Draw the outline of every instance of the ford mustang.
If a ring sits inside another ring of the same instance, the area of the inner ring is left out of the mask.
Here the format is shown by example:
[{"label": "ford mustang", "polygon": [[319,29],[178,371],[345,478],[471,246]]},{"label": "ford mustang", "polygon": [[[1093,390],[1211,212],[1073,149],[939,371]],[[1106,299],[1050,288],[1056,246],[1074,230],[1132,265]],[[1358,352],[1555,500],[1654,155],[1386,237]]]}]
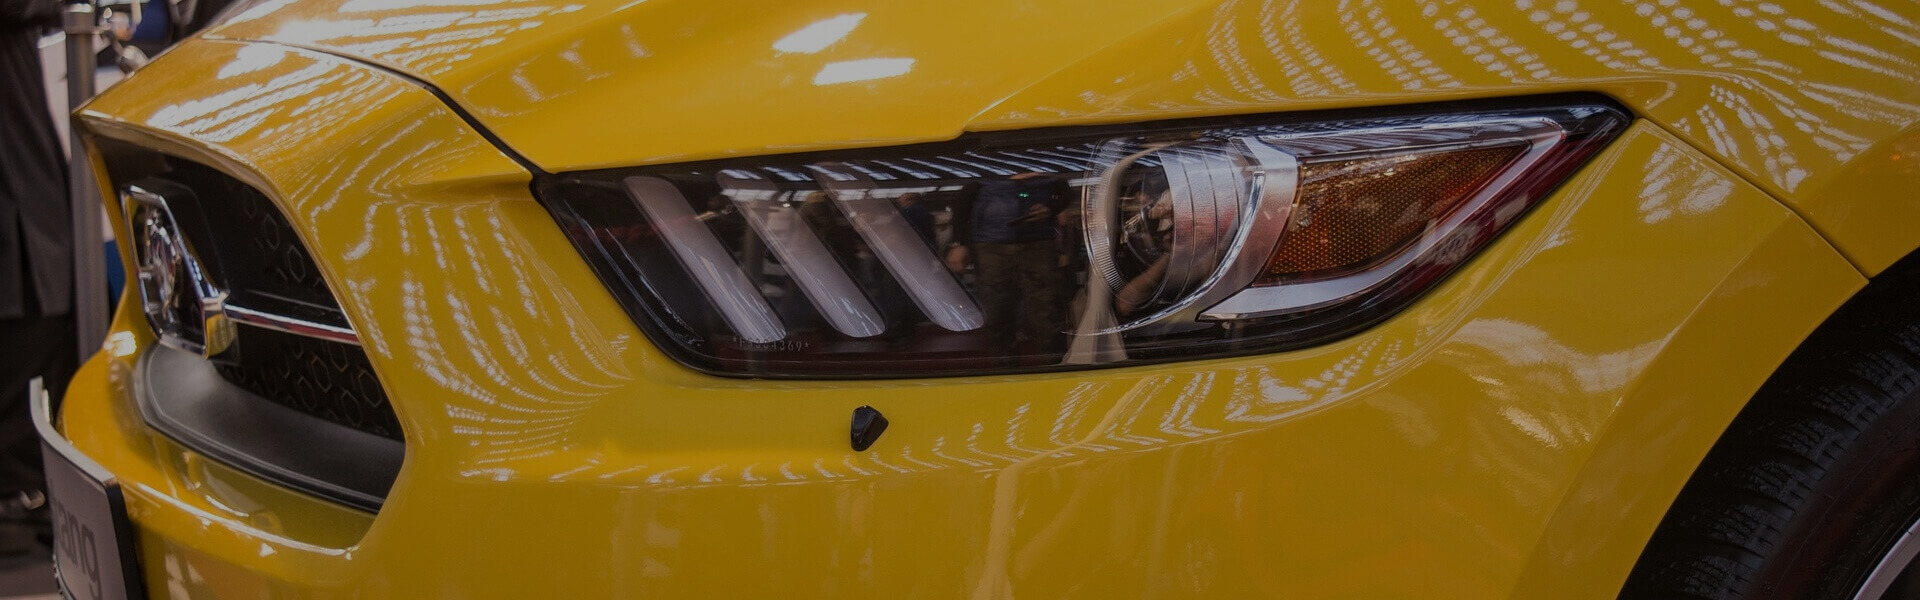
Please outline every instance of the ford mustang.
[{"label": "ford mustang", "polygon": [[232,598],[965,597],[1920,598],[1920,352],[1920,5],[1900,0],[1165,0],[910,2],[867,1],[262,0],[175,47],[75,113],[132,274],[109,337],[60,398],[41,398],[61,578],[73,597]]}]

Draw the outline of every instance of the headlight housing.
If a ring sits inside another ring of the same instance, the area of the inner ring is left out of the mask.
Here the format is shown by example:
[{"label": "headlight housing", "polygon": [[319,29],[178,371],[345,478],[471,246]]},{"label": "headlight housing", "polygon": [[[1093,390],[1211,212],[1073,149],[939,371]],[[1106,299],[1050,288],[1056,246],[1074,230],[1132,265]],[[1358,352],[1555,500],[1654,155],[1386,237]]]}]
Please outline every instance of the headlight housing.
[{"label": "headlight housing", "polygon": [[753,377],[895,377],[1038,371],[1251,354],[1306,346],[1357,331],[1397,312],[1493,238],[1621,130],[1628,117],[1609,105],[1594,103],[1536,109],[1463,111],[1385,118],[1311,121],[1285,116],[987,136],[898,148],[790,155],[542,176],[535,184],[539,198],[638,324],[679,361],[709,373]]}]

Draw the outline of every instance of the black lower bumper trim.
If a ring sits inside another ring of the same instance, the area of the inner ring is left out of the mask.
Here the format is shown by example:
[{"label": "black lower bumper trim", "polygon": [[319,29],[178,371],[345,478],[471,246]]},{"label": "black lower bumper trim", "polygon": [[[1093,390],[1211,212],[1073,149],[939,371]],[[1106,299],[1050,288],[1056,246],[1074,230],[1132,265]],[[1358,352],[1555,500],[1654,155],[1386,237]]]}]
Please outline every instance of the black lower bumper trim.
[{"label": "black lower bumper trim", "polygon": [[156,345],[140,361],[134,386],[137,403],[148,425],[182,445],[246,473],[306,493],[368,511],[377,511],[398,475],[405,454],[402,442],[319,419],[250,393],[220,377],[214,364],[200,356]]}]

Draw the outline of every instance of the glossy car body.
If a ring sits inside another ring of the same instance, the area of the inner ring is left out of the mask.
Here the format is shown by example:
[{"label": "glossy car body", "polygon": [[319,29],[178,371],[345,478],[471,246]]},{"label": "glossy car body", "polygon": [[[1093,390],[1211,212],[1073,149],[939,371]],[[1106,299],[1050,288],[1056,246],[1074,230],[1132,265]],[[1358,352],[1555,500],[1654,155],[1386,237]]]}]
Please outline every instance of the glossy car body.
[{"label": "glossy car body", "polygon": [[[433,3],[405,9],[352,0],[269,2],[168,53],[81,111],[86,131],[209,164],[262,190],[282,208],[338,295],[406,429],[406,465],[377,517],[254,480],[147,429],[130,399],[134,361],[154,343],[133,299],[124,300],[108,347],[78,374],[63,405],[63,433],[123,482],[150,590],[157,597],[604,597],[609,595],[836,597],[1606,597],[1614,595],[1672,499],[1733,415],[1799,341],[1870,278],[1920,245],[1918,12],[1903,3],[1358,1],[970,3],[920,6],[838,0],[778,3],[657,1],[620,6],[542,1]],[[532,173],[942,140],[967,132],[1219,115],[1350,109],[1566,92],[1602,93],[1634,112],[1633,126],[1517,225],[1425,297],[1384,324],[1322,347],[1262,356],[1068,373],[894,381],[753,381],[696,374],[663,355],[638,330],[527,190]],[[859,405],[882,409],[894,424],[868,453],[846,447],[846,417]],[[843,84],[819,81],[829,63],[911,58],[899,72]],[[775,43],[817,21],[862,14],[842,37],[784,52]]]}]

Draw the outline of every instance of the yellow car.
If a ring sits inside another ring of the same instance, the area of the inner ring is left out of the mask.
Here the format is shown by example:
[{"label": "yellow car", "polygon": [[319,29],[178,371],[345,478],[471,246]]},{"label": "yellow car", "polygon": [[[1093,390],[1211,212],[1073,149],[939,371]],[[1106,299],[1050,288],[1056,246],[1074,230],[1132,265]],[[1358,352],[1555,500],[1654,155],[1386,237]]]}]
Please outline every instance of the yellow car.
[{"label": "yellow car", "polygon": [[1920,530],[1920,5],[1901,0],[1334,0],[862,1],[261,0],[175,48],[77,112],[138,291],[124,296],[106,346],[44,412],[62,579],[74,597],[225,598],[1490,598],[1914,598]]}]

